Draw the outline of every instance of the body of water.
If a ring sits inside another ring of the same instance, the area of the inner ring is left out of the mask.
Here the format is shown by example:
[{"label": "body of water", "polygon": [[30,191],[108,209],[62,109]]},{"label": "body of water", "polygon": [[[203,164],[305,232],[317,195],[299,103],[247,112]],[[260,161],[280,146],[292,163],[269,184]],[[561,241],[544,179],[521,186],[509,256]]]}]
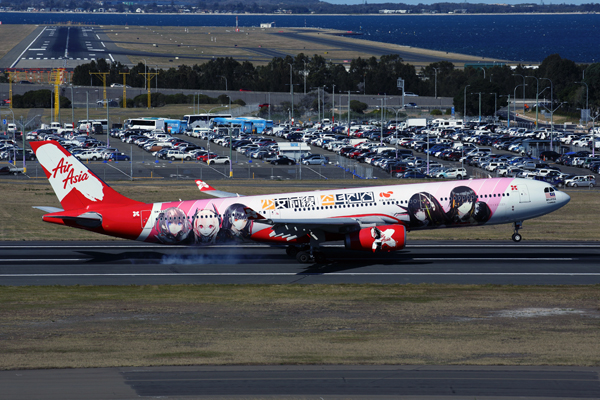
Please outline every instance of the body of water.
[{"label": "body of water", "polygon": [[[259,26],[261,22],[273,22],[280,27],[305,27],[335,29],[360,32],[363,39],[443,51],[454,52],[491,58],[529,63],[542,62],[548,55],[555,54],[578,63],[592,63],[597,61],[597,43],[600,36],[600,14],[541,14],[453,15],[244,15],[238,15],[239,27]],[[188,26],[235,26],[236,15],[180,14],[142,14],[54,13],[19,13],[1,12],[0,19],[4,24],[46,24],[70,22],[103,25]]]}]

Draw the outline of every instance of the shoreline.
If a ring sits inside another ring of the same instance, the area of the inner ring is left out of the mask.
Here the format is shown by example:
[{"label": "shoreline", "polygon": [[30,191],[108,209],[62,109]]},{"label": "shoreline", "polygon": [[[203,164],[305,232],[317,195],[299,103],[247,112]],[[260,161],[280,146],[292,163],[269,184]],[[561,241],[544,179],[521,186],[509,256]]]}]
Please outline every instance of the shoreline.
[{"label": "shoreline", "polygon": [[[547,12],[543,13],[537,12],[525,13],[527,12],[507,13],[417,13],[395,13],[391,14],[375,13],[355,13],[333,14],[287,14],[265,13],[164,13],[140,13],[108,12],[96,13],[92,12],[58,11],[39,11],[31,12],[18,10],[20,11],[0,11],[0,19],[3,14],[13,13],[26,14],[55,14],[66,15],[70,14],[79,15],[147,15],[155,16],[160,15],[193,16],[267,16],[287,17],[302,16],[306,17],[333,16],[369,16],[392,17],[417,17],[430,16],[434,17],[451,16],[495,16],[536,15],[600,15],[600,12],[559,12],[555,13]],[[3,24],[11,24],[10,22],[2,21]],[[23,25],[21,22],[12,25]],[[179,25],[164,25],[167,26],[181,26]]]}]

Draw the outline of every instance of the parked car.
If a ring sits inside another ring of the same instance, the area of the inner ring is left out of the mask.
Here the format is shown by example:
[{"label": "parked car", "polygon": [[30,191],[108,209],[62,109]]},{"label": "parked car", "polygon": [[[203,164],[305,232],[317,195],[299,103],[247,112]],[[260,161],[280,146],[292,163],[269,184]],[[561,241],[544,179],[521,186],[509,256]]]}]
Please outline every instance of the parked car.
[{"label": "parked car", "polygon": [[572,178],[566,180],[565,182],[565,186],[576,187],[588,187],[592,188],[596,185],[595,176],[593,175],[587,175],[583,176],[575,176]]},{"label": "parked car", "polygon": [[314,155],[310,158],[302,160],[302,164],[307,165],[312,165],[327,164],[329,163],[329,159],[327,156],[321,155]]},{"label": "parked car", "polygon": [[295,160],[291,159],[286,156],[282,155],[280,155],[276,158],[274,159],[269,162],[273,165],[294,165],[296,164]]},{"label": "parked car", "polygon": [[5,166],[1,168],[0,169],[0,175],[16,175],[24,172],[23,168],[20,168],[15,166],[11,164],[7,165],[9,166]]},{"label": "parked car", "polygon": [[121,152],[113,152],[112,154],[111,152],[108,158],[108,161],[130,161],[130,157],[127,155]]},{"label": "parked car", "polygon": [[218,156],[208,160],[207,164],[209,165],[220,164],[230,164],[230,158],[227,156]]}]

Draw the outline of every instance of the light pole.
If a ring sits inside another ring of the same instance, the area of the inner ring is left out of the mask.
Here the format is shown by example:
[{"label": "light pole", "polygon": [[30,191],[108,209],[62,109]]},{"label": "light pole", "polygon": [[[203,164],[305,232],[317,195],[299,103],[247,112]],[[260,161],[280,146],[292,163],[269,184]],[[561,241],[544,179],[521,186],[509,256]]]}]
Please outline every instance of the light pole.
[{"label": "light pole", "polygon": [[481,123],[481,96],[482,92],[473,92],[468,94],[478,94],[479,96],[479,123]]},{"label": "light pole", "polygon": [[553,97],[553,83],[551,79],[547,78],[540,78],[543,80],[549,80],[551,84],[551,104],[550,108],[551,114],[551,131],[550,135],[551,139],[550,146],[550,150],[553,151],[553,140],[552,142],[553,136],[553,128],[554,130],[553,121],[553,114],[554,110]]},{"label": "light pole", "polygon": [[[525,80],[525,76],[521,74],[511,74],[514,76],[519,76],[523,78],[523,115],[525,112],[525,85],[526,87]],[[515,103],[516,101],[516,96],[514,99]]]},{"label": "light pole", "polygon": [[[588,102],[589,88],[587,83],[583,81],[578,81],[580,82],[574,82],[577,83],[584,84],[586,87],[586,102],[587,118],[589,118],[589,104]],[[586,118],[586,125],[588,121]]]},{"label": "light pole", "polygon": [[539,80],[537,77],[533,76],[525,76],[528,78],[532,78],[536,79],[536,121],[535,125],[536,129],[538,128],[538,124],[539,106]]},{"label": "light pole", "polygon": [[492,94],[496,97],[493,98],[495,99],[494,114],[494,122],[496,122],[497,116],[497,93],[489,93],[487,93],[491,95]]},{"label": "light pole", "polygon": [[333,84],[332,87],[332,128],[334,127],[335,115],[335,84]]},{"label": "light pole", "polygon": [[293,83],[293,64],[291,63],[287,63],[290,67],[290,85],[291,105],[291,118],[290,123],[293,128],[294,125],[294,102]]},{"label": "light pole", "polygon": [[[515,85],[513,96],[513,108],[515,115],[515,123],[517,122],[516,115],[516,89],[521,86],[527,86],[527,84],[520,84],[516,86]],[[509,111],[510,114],[510,100],[508,105]]]},{"label": "light pole", "polygon": [[434,88],[435,86],[435,99],[437,99],[437,80],[438,68],[433,68],[435,72],[435,83]]},{"label": "light pole", "polygon": [[463,118],[463,125],[467,124],[466,123],[466,115],[467,111],[466,106],[467,108],[466,101],[466,89],[471,85],[466,85],[464,89],[464,97],[463,95],[464,101]]},{"label": "light pole", "polygon": [[147,89],[147,63],[146,59],[142,59],[144,62],[144,88]]},{"label": "light pole", "polygon": [[74,129],[74,101],[73,90],[73,86],[72,84],[70,85],[71,91],[71,100],[72,118],[72,126]]}]

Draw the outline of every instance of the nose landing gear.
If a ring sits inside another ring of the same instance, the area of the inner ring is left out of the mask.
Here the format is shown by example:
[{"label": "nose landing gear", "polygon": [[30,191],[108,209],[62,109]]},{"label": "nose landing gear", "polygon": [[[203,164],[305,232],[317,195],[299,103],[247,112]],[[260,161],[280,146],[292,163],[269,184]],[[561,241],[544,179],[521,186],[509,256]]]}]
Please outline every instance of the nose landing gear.
[{"label": "nose landing gear", "polygon": [[521,233],[520,235],[518,230],[522,228],[522,221],[517,221],[519,222],[514,222],[514,227],[515,231],[512,236],[512,240],[515,242],[520,242],[522,239]]}]

